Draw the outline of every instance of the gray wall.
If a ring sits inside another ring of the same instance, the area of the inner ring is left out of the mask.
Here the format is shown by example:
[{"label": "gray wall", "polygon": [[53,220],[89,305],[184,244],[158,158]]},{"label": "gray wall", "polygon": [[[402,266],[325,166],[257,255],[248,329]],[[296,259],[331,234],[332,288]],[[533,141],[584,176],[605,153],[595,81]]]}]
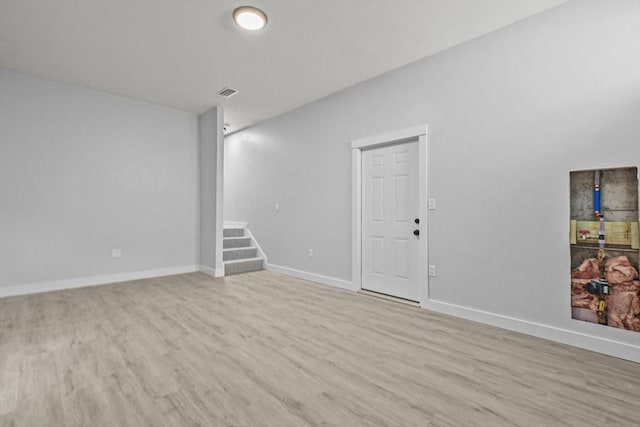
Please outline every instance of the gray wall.
[{"label": "gray wall", "polygon": [[222,106],[217,106],[198,116],[199,136],[199,169],[200,177],[199,184],[200,206],[200,265],[203,271],[215,276],[222,276],[223,272],[221,239],[222,231],[222,208],[221,203],[222,181],[223,133],[224,120]]},{"label": "gray wall", "polygon": [[[429,196],[437,199],[439,209],[430,213],[429,262],[438,266],[438,276],[430,281],[431,297],[435,300],[636,345],[640,344],[640,334],[570,320],[569,170],[638,165],[640,158],[640,3],[636,1],[584,1],[572,2],[330,96],[319,101],[225,138],[225,220],[246,221],[273,264],[351,281],[351,140],[423,123],[429,123]],[[307,258],[307,248],[314,248],[315,257]],[[281,212],[274,212],[275,202],[280,203]]]},{"label": "gray wall", "polygon": [[[197,121],[196,115],[0,69],[0,288],[29,284],[95,276],[194,265],[198,263],[197,168]],[[122,257],[116,260],[111,257],[111,248],[122,248]]]}]

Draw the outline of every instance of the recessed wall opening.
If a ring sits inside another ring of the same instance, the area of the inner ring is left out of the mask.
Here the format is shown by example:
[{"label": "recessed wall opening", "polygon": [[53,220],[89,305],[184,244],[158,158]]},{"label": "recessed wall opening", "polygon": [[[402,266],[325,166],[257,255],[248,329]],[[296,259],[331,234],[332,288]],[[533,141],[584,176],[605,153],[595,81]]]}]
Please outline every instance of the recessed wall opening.
[{"label": "recessed wall opening", "polygon": [[640,255],[640,244],[638,234],[638,169],[634,167],[599,169],[570,172],[570,209],[571,291],[572,319],[640,332],[640,282],[638,278]]}]

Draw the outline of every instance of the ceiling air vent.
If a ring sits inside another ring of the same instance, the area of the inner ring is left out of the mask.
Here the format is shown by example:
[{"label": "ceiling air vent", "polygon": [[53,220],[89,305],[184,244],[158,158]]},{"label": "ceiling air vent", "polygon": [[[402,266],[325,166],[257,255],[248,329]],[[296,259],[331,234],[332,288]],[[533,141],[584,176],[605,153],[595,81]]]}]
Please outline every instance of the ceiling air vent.
[{"label": "ceiling air vent", "polygon": [[229,98],[238,93],[237,92],[237,91],[231,88],[227,87],[224,88],[218,92],[218,96],[219,95],[225,98]]}]

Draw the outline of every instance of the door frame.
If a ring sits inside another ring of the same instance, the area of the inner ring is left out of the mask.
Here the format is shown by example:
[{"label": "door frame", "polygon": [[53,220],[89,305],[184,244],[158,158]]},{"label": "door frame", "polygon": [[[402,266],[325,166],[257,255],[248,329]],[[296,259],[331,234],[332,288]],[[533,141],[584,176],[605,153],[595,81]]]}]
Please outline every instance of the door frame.
[{"label": "door frame", "polygon": [[428,201],[427,160],[427,146],[428,124],[396,130],[363,138],[355,139],[351,141],[352,155],[352,286],[354,291],[360,291],[362,287],[362,151],[368,149],[406,142],[418,141],[419,165],[418,179],[420,230],[423,237],[419,240],[418,269],[419,302],[422,307],[426,305],[429,297],[428,274],[428,214],[427,205]]}]

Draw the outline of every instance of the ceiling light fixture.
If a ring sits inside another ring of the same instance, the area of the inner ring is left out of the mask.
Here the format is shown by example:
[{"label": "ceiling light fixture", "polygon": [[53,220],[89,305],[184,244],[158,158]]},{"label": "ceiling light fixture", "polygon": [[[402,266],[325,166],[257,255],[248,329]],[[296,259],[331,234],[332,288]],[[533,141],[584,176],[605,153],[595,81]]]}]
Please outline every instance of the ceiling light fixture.
[{"label": "ceiling light fixture", "polygon": [[254,31],[259,30],[265,27],[267,23],[267,15],[260,9],[250,6],[243,6],[236,8],[233,12],[233,21],[240,27],[247,30]]}]

